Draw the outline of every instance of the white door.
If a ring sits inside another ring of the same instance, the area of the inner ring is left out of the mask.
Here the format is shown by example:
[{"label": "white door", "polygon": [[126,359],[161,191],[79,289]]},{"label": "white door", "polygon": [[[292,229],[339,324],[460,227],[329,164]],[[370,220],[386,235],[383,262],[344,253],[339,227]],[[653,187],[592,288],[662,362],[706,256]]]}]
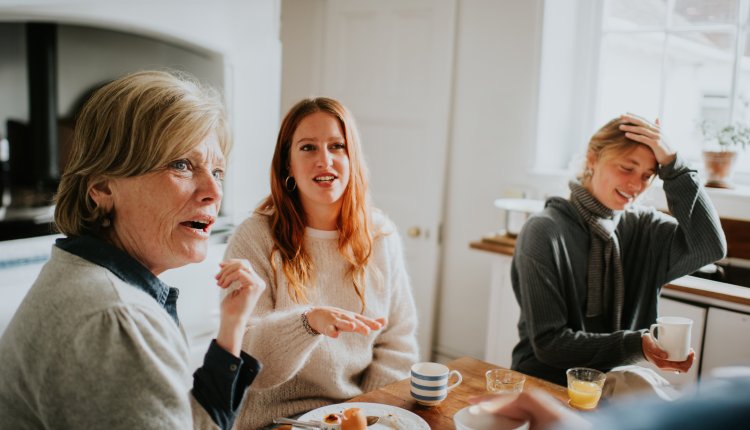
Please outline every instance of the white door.
[{"label": "white door", "polygon": [[451,94],[454,33],[455,0],[329,0],[326,4],[322,93],[340,99],[355,115],[363,144],[363,149],[371,174],[371,192],[376,206],[385,211],[396,224],[404,240],[406,258],[419,314],[419,341],[422,357],[426,359],[431,357],[434,314],[436,305],[440,226],[442,221]]}]

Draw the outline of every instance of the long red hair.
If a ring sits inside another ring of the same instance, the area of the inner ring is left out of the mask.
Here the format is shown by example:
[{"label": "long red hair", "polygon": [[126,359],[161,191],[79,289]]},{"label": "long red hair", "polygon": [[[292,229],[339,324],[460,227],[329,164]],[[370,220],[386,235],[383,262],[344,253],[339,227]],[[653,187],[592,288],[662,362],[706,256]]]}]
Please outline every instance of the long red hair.
[{"label": "long red hair", "polygon": [[348,273],[352,278],[352,285],[361,302],[363,312],[365,308],[365,290],[366,268],[372,253],[373,243],[373,231],[370,200],[368,192],[367,170],[361,152],[359,138],[354,120],[349,111],[337,100],[322,97],[302,100],[292,107],[282,121],[275,148],[270,175],[271,194],[260,204],[256,211],[270,216],[274,244],[271,261],[273,265],[273,253],[279,252],[283,271],[288,281],[288,292],[296,303],[307,303],[306,291],[315,274],[312,259],[303,246],[306,223],[306,217],[296,188],[289,192],[285,182],[289,174],[290,154],[293,135],[301,121],[309,115],[318,112],[326,112],[337,119],[344,133],[350,166],[350,178],[342,197],[342,204],[337,223],[339,234],[338,251],[351,265]]}]

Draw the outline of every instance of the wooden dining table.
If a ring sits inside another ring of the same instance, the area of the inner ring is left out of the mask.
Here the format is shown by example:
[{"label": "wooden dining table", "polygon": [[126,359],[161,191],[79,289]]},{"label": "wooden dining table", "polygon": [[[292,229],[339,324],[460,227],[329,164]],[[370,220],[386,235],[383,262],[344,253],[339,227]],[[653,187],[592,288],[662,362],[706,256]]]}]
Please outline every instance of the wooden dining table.
[{"label": "wooden dining table", "polygon": [[[462,383],[448,394],[447,398],[437,406],[427,407],[418,404],[410,395],[410,378],[405,379],[353,398],[348,402],[366,402],[386,404],[405,409],[418,415],[426,421],[432,430],[452,430],[456,428],[453,421],[453,416],[461,409],[469,405],[469,398],[479,395],[487,394],[485,380],[485,371],[502,367],[470,357],[462,357],[445,364],[452,370],[458,370],[463,378]],[[568,396],[566,388],[544,380],[527,375],[523,390],[541,390],[564,403],[567,404]]]}]

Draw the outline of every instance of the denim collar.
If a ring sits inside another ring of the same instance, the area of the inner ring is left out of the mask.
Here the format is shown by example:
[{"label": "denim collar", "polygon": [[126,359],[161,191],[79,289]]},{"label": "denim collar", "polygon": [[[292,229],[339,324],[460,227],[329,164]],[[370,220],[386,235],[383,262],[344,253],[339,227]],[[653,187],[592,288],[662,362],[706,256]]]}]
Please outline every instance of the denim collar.
[{"label": "denim collar", "polygon": [[107,242],[92,236],[74,236],[55,240],[57,247],[109,270],[126,283],[145,292],[154,298],[167,312],[179,326],[179,321],[176,308],[176,302],[179,295],[179,290],[164,283],[139,262],[122,250]]}]

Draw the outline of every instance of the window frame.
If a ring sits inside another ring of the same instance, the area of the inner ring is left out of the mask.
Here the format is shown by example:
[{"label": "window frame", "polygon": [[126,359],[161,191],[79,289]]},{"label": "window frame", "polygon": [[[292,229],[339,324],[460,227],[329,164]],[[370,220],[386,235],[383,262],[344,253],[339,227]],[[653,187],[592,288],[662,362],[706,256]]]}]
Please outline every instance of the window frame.
[{"label": "window frame", "polygon": [[[670,39],[681,33],[694,32],[734,32],[734,54],[729,99],[729,117],[731,122],[739,121],[737,105],[740,89],[742,61],[750,33],[750,0],[737,0],[737,12],[733,23],[678,25],[674,24],[674,13],[676,0],[666,0],[666,15],[661,25],[646,26],[632,29],[620,29],[606,28],[605,17],[611,2],[595,0],[567,0],[563,3],[558,0],[545,0],[542,33],[536,139],[536,153],[533,172],[541,174],[577,174],[589,138],[601,124],[595,124],[599,81],[601,77],[600,69],[602,42],[607,34],[633,34],[656,33],[664,35],[661,50],[661,67],[659,81],[658,109],[659,117],[664,117],[668,74],[667,63],[672,51],[668,51]],[[741,163],[736,163],[733,178],[737,184],[750,186],[750,147],[744,151],[739,150],[740,159],[748,160]],[[572,79],[567,99],[561,100],[552,88],[555,81],[560,81],[558,74],[562,68],[563,75],[589,77],[582,79]],[[577,53],[565,66],[554,58],[559,50]],[[691,158],[689,161],[702,171],[702,160]],[[566,105],[570,107],[562,120],[558,117]],[[566,26],[559,21],[572,18],[573,22]]]}]

